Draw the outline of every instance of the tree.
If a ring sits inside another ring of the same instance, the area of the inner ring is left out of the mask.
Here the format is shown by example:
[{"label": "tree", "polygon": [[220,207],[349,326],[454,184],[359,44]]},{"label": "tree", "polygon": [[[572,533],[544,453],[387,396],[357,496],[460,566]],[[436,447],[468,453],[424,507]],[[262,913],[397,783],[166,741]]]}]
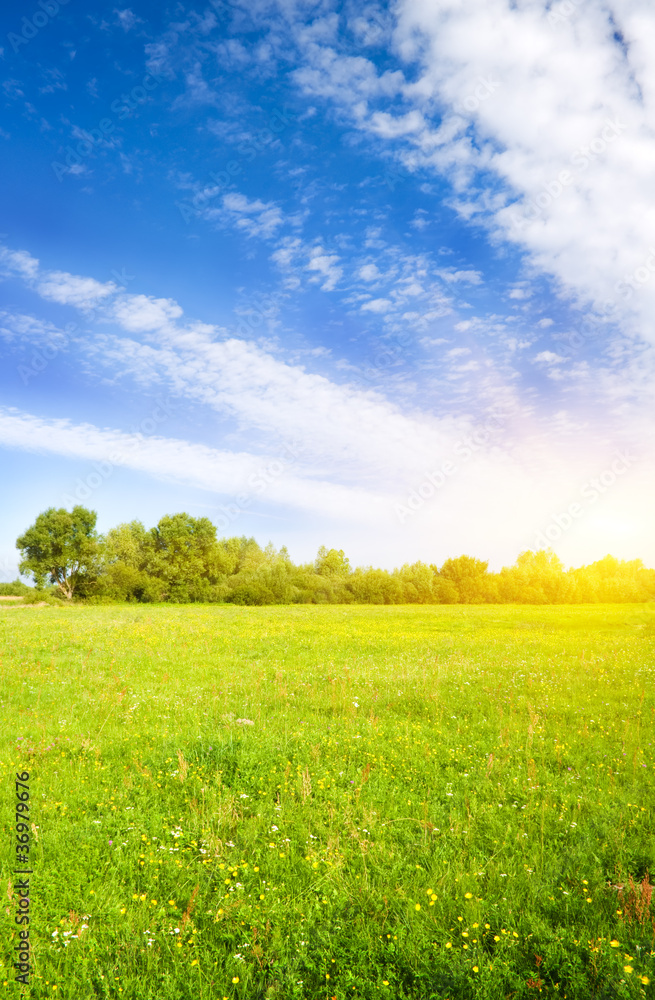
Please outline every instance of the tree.
[{"label": "tree", "polygon": [[76,505],[70,513],[64,508],[49,508],[38,516],[35,522],[15,543],[22,556],[19,568],[21,573],[31,573],[38,589],[43,587],[47,577],[67,599],[72,599],[74,592],[96,578],[100,548],[100,541],[95,529],[97,513]]},{"label": "tree", "polygon": [[463,603],[484,603],[490,596],[488,584],[487,572],[488,562],[464,555],[454,559],[449,559],[441,566],[440,575],[454,584],[459,594],[459,601]]},{"label": "tree", "polygon": [[138,570],[144,570],[153,547],[152,538],[140,521],[135,520],[129,523],[122,523],[107,532],[104,542],[104,559],[107,564],[120,563]]},{"label": "tree", "polygon": [[168,599],[174,602],[183,603],[192,600],[207,599],[211,588],[210,569],[216,548],[216,526],[207,518],[195,518],[183,512],[175,515],[162,517],[155,528],[150,531],[152,551],[147,567],[148,573],[165,581]]},{"label": "tree", "polygon": [[343,550],[336,550],[333,548],[328,551],[325,546],[321,546],[318,551],[317,557],[314,564],[316,573],[322,576],[347,576],[351,571],[350,563]]},{"label": "tree", "polygon": [[570,581],[564,572],[561,560],[550,550],[543,550],[534,551],[523,551],[519,555],[514,566],[510,568],[504,567],[498,575],[498,582],[500,598],[503,602],[530,604],[545,604],[562,603],[570,597]]}]

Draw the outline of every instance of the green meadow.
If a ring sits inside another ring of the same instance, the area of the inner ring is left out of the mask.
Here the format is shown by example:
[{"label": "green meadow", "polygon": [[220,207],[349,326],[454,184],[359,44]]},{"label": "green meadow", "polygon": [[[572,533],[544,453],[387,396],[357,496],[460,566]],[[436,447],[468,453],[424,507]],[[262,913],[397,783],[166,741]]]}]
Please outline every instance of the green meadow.
[{"label": "green meadow", "polygon": [[[655,900],[649,899],[655,863],[655,615],[652,605],[554,606],[125,606],[7,607],[0,608],[3,935],[0,956],[0,996],[88,1000],[95,997],[147,1000],[343,1000],[519,998],[629,998],[655,995]],[[15,775],[29,772],[31,978],[28,987],[16,983],[12,949],[16,947]]]}]

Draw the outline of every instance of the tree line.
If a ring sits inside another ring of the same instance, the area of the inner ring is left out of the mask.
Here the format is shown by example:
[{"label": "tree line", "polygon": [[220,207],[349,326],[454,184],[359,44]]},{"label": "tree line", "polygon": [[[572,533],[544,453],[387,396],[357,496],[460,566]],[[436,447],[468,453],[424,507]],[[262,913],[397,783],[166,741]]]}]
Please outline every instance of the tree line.
[{"label": "tree line", "polygon": [[[522,551],[514,565],[490,574],[487,562],[466,555],[448,559],[439,567],[419,561],[391,571],[370,567],[353,568],[342,550],[320,548],[314,562],[295,565],[284,546],[278,550],[270,543],[263,549],[252,537],[217,538],[215,526],[208,518],[179,513],[162,517],[157,525],[147,530],[139,520],[121,524],[101,536],[96,530],[97,513],[78,505],[71,510],[48,508],[15,543],[21,554],[20,573],[32,579],[36,592],[51,593],[63,599],[99,603],[122,602],[209,602],[254,605],[316,603],[406,604],[505,603],[537,604],[642,602],[655,600],[655,570],[644,567],[641,560],[621,561],[609,555],[593,564],[567,570],[551,550]],[[0,585],[0,593],[25,593],[28,589],[22,582]]]}]

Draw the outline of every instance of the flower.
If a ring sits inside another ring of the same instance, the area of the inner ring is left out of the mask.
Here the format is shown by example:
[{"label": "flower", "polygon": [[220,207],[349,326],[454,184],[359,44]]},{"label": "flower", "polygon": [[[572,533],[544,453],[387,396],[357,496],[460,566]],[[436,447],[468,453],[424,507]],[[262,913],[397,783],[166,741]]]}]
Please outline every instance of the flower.
[{"label": "flower", "polygon": [[629,965],[625,965],[623,968],[625,973],[628,974],[632,973],[633,969],[633,967]]},{"label": "flower", "polygon": [[472,893],[468,892],[464,894],[466,899],[471,899],[472,897]]},{"label": "flower", "polygon": [[478,966],[473,966],[473,972],[477,973],[479,971]]},{"label": "flower", "polygon": [[614,938],[611,942],[610,940],[610,946],[614,948],[619,947],[620,947],[620,942],[615,939]]},{"label": "flower", "polygon": [[236,976],[232,978],[232,983],[236,984],[237,983],[239,982],[239,978],[240,977]]},{"label": "flower", "polygon": [[421,909],[421,907],[420,903],[417,903],[415,906],[415,910],[417,911]]}]

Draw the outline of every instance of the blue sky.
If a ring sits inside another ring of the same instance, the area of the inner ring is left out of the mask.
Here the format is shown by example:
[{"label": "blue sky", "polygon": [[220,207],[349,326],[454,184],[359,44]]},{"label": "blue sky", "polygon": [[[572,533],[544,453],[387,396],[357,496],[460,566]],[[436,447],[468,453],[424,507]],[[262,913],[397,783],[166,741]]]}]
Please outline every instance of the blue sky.
[{"label": "blue sky", "polygon": [[100,531],[135,517],[149,526],[175,510],[212,518],[220,535],[244,534],[288,547],[293,559],[310,560],[320,544],[345,548],[353,564],[390,567],[418,559],[436,563],[465,552],[500,568],[526,549],[551,546],[569,566],[614,554],[655,564],[652,522],[655,217],[654,197],[655,14],[647,3],[627,0],[602,8],[575,2],[410,0],[390,5],[256,0],[170,6],[144,2],[116,8],[45,1],[3,13],[2,217],[0,221],[0,453],[3,471],[0,572],[5,580],[16,573],[15,539],[42,509],[82,503],[97,511]]}]

